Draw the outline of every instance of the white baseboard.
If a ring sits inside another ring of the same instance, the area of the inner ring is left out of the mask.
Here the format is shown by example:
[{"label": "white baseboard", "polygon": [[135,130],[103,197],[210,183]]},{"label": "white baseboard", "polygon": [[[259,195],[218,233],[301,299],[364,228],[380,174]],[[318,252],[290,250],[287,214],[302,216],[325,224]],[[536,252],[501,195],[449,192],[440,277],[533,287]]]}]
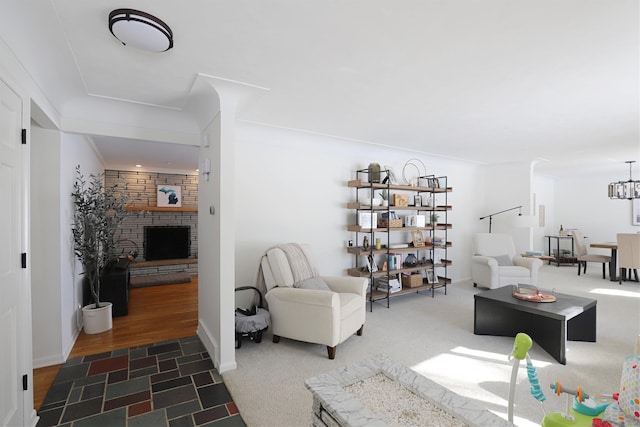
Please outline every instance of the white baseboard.
[{"label": "white baseboard", "polygon": [[237,364],[234,359],[234,361],[230,363],[221,364],[219,356],[219,346],[214,337],[206,327],[200,320],[198,323],[197,334],[213,361],[215,367],[218,371],[221,374],[226,371],[232,370],[237,368]]}]

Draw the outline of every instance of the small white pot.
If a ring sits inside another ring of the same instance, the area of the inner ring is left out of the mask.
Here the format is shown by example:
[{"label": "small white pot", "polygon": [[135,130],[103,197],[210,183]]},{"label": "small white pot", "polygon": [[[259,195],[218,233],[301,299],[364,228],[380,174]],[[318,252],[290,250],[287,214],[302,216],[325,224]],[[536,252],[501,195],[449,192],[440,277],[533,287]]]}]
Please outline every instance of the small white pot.
[{"label": "small white pot", "polygon": [[389,201],[387,200],[382,200],[382,206],[386,207],[389,206]]},{"label": "small white pot", "polygon": [[112,303],[108,302],[100,302],[100,307],[95,309],[95,304],[90,304],[82,308],[84,329],[86,334],[97,334],[112,329]]}]

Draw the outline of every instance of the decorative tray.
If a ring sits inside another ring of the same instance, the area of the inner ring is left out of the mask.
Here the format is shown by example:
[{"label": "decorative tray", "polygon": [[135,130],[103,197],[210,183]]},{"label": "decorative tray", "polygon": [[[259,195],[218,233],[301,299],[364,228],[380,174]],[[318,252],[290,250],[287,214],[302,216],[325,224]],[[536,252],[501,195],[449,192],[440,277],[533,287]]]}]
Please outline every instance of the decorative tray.
[{"label": "decorative tray", "polygon": [[543,303],[552,302],[556,302],[556,297],[549,293],[540,290],[536,288],[518,286],[514,288],[512,292],[512,296],[518,299],[526,301]]}]

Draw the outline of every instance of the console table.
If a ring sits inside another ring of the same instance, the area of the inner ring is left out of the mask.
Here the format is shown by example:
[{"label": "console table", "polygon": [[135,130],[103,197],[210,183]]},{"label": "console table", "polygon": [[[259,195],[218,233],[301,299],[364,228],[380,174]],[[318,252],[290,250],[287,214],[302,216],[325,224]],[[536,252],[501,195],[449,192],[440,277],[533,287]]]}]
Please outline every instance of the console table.
[{"label": "console table", "polygon": [[[548,239],[548,253],[550,257],[553,256],[558,267],[563,263],[570,263],[573,265],[577,260],[575,256],[573,236],[569,235],[565,236],[555,235],[547,235],[544,237]],[[560,249],[562,239],[569,239],[571,243],[571,256],[563,257],[561,253],[561,247]],[[555,239],[556,247],[556,256],[552,255],[552,240]],[[553,259],[549,259],[549,263],[550,265]]]}]

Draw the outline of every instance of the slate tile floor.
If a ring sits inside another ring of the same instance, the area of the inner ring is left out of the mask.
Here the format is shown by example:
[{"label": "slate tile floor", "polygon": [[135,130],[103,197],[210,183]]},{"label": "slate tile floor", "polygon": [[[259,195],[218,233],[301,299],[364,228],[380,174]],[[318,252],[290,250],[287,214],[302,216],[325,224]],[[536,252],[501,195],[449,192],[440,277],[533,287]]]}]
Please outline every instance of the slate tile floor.
[{"label": "slate tile floor", "polygon": [[38,414],[40,418],[37,427],[61,426],[68,427],[120,426],[133,427],[159,426],[176,427],[242,427],[246,426],[203,345],[197,336],[185,338],[71,359],[62,366],[45,398]]}]

